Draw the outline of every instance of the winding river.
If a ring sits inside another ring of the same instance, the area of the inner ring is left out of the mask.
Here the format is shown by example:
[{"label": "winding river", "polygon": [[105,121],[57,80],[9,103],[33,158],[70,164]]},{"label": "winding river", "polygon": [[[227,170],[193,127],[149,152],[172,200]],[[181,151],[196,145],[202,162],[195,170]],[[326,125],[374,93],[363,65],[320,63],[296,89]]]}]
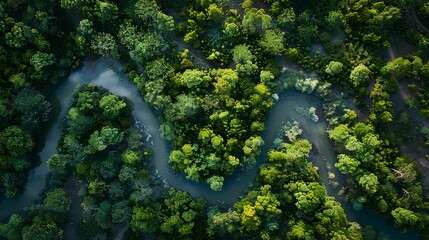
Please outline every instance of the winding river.
[{"label": "winding river", "polygon": [[56,99],[60,100],[61,109],[59,115],[50,128],[46,136],[43,148],[39,153],[39,156],[42,161],[40,165],[30,171],[29,172],[28,179],[24,191],[20,196],[16,198],[3,200],[0,205],[0,221],[2,221],[9,217],[11,214],[20,212],[26,207],[27,207],[38,198],[45,185],[45,179],[50,170],[47,166],[46,162],[53,154],[57,153],[57,145],[61,135],[60,122],[59,120],[66,116],[66,114],[70,106],[70,99],[79,82],[73,81],[71,77],[60,86],[55,92]]},{"label": "winding river", "polygon": [[[380,216],[375,215],[366,210],[355,211],[349,203],[342,202],[338,195],[338,189],[330,186],[326,164],[329,163],[332,167],[331,171],[336,175],[336,179],[341,185],[345,185],[345,177],[339,173],[333,165],[336,160],[336,155],[326,133],[326,122],[315,123],[298,114],[295,110],[296,106],[305,107],[316,106],[321,108],[321,99],[293,91],[287,91],[281,94],[279,100],[274,106],[270,115],[265,124],[268,128],[264,131],[263,136],[265,144],[260,155],[257,159],[257,166],[244,173],[237,171],[224,182],[223,190],[218,192],[211,190],[208,184],[195,182],[187,180],[184,174],[174,172],[168,162],[170,148],[161,137],[159,131],[160,123],[153,111],[142,99],[136,86],[129,82],[121,72],[121,64],[105,58],[93,63],[86,63],[82,69],[73,73],[61,87],[56,90],[55,95],[61,105],[61,111],[58,118],[48,132],[44,148],[39,154],[43,163],[31,171],[23,194],[17,198],[3,201],[0,206],[0,220],[4,220],[13,213],[20,211],[37,199],[45,184],[45,177],[49,171],[46,164],[47,159],[56,152],[56,147],[60,137],[59,120],[65,116],[70,104],[70,98],[78,85],[89,83],[103,87],[115,94],[129,99],[134,105],[133,116],[136,121],[144,125],[148,140],[146,146],[153,151],[153,163],[160,177],[164,179],[167,185],[187,192],[194,197],[204,197],[210,202],[223,204],[230,207],[247,188],[253,184],[257,176],[260,165],[266,157],[271,144],[275,138],[278,130],[284,122],[294,120],[300,122],[300,126],[304,131],[303,137],[307,139],[314,145],[310,158],[314,165],[318,167],[320,175],[329,195],[334,196],[341,202],[349,220],[358,222],[363,225],[373,225],[376,230],[390,236],[393,239],[408,238],[409,240],[418,238],[415,233],[409,233],[405,235],[400,234]],[[314,153],[316,148],[318,153]]]}]

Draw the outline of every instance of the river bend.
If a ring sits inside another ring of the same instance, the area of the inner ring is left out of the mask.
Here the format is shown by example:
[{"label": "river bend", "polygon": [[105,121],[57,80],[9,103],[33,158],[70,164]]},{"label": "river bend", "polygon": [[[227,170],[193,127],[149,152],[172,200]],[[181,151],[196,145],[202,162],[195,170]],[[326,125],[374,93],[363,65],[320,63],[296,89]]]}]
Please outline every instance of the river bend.
[{"label": "river bend", "polygon": [[313,147],[310,159],[316,167],[327,190],[328,195],[335,196],[337,200],[341,202],[349,220],[358,222],[363,225],[373,225],[376,230],[389,235],[394,239],[406,237],[410,240],[417,239],[416,233],[409,233],[405,235],[400,234],[380,216],[375,215],[367,210],[355,211],[350,204],[340,200],[337,194],[339,190],[329,185],[327,164],[332,166],[331,172],[335,174],[340,185],[345,185],[345,177],[333,166],[336,161],[336,155],[326,133],[327,123],[323,121],[315,123],[298,114],[295,110],[295,106],[304,107],[316,106],[320,109],[322,103],[319,98],[294,91],[287,91],[280,94],[280,99],[274,106],[265,124],[266,128],[262,136],[265,143],[260,154],[257,158],[257,165],[245,173],[238,171],[225,180],[222,191],[217,192],[210,189],[209,185],[204,182],[198,183],[186,179],[185,174],[175,172],[168,162],[170,149],[166,142],[162,139],[159,130],[160,122],[153,111],[142,98],[136,86],[128,81],[122,72],[122,68],[118,62],[110,59],[102,59],[95,62],[85,63],[83,68],[71,74],[69,78],[55,92],[55,97],[60,101],[61,111],[58,118],[49,130],[44,147],[39,154],[42,162],[39,166],[30,171],[24,193],[17,198],[4,200],[0,205],[0,220],[4,220],[13,213],[19,212],[37,199],[45,184],[45,178],[49,171],[46,162],[52,154],[57,153],[56,147],[61,136],[60,121],[66,114],[70,106],[70,100],[77,86],[83,84],[92,84],[105,88],[112,93],[128,99],[135,105],[132,114],[135,121],[143,125],[147,140],[145,146],[152,150],[153,163],[157,173],[168,186],[185,191],[195,197],[203,197],[213,203],[220,203],[230,207],[248,187],[252,186],[257,176],[260,165],[267,156],[268,151],[278,131],[284,122],[297,120],[304,132],[303,136],[312,143]]}]

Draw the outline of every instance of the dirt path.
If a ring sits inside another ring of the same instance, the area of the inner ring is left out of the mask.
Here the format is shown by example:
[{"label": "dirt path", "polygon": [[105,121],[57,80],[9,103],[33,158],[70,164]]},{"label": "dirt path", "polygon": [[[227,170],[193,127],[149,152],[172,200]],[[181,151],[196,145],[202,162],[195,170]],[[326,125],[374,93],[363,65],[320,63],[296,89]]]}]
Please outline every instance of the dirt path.
[{"label": "dirt path", "polygon": [[193,62],[196,67],[208,68],[212,68],[213,66],[213,64],[208,62],[206,59],[206,57],[202,55],[200,51],[199,51],[189,44],[184,42],[184,41],[180,36],[176,36],[175,39],[177,42],[178,46],[178,50],[183,51],[184,49],[188,49],[190,54],[194,57],[194,61]]},{"label": "dirt path", "polygon": [[137,69],[138,73],[143,74],[144,72],[144,70],[141,64],[137,61],[133,60],[137,66]]},{"label": "dirt path", "polygon": [[[412,158],[416,160],[416,164],[423,176],[422,181],[423,185],[429,190],[429,161],[425,157],[428,151],[424,146],[424,140],[419,132],[421,127],[425,126],[429,126],[429,121],[420,116],[416,109],[411,109],[406,105],[406,101],[411,98],[411,94],[408,90],[407,86],[407,82],[401,81],[402,82],[397,81],[399,88],[398,94],[391,94],[391,100],[395,108],[396,114],[400,114],[402,112],[408,112],[411,119],[415,128],[417,136],[410,142],[402,144],[401,151]],[[396,57],[395,51],[392,47],[388,47],[388,52],[390,60],[394,60]]]},{"label": "dirt path", "polygon": [[78,13],[74,10],[66,9],[66,13],[71,19],[73,25],[76,29],[78,27],[80,22],[82,19],[82,18],[81,14]]},{"label": "dirt path", "polygon": [[412,16],[414,20],[420,28],[422,30],[426,33],[429,33],[429,29],[421,22],[417,15],[415,7],[411,10]]},{"label": "dirt path", "polygon": [[[404,85],[406,84],[402,84],[398,82],[397,83],[399,87],[399,92],[402,99],[405,103],[411,96],[411,95],[406,86]],[[388,51],[390,59],[390,61],[394,61],[392,60],[396,59],[396,55],[394,50],[391,46],[390,48],[389,46]]]},{"label": "dirt path", "polygon": [[122,240],[124,237],[124,235],[127,231],[129,227],[129,225],[127,224],[123,226],[118,233],[114,239],[115,240]]},{"label": "dirt path", "polygon": [[71,221],[64,226],[64,240],[78,240],[77,225],[81,221],[82,217],[82,213],[83,209],[82,210],[81,204],[83,199],[77,195],[81,186],[77,178],[73,176],[68,179],[65,188],[67,195],[72,199],[72,204],[70,210],[68,214],[68,217]]},{"label": "dirt path", "polygon": [[229,6],[231,9],[235,9],[237,10],[241,17],[242,19],[244,12],[241,6],[242,2],[242,0],[230,0],[229,2]]}]

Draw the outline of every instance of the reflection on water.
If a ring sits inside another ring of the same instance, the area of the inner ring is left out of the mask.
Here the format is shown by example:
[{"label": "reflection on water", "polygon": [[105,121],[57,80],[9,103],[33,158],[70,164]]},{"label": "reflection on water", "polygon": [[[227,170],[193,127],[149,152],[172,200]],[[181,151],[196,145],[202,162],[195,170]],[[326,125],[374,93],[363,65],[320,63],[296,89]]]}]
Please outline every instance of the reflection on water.
[{"label": "reflection on water", "polygon": [[[319,98],[294,91],[287,91],[281,94],[265,123],[266,129],[263,134],[265,144],[262,148],[262,152],[257,159],[257,165],[245,173],[238,171],[226,179],[223,186],[223,190],[218,192],[211,190],[208,184],[194,182],[186,179],[184,174],[174,172],[168,162],[170,148],[165,141],[161,138],[159,130],[160,123],[153,111],[142,99],[136,86],[125,80],[122,74],[120,65],[112,60],[102,59],[73,73],[67,80],[55,93],[61,104],[61,111],[60,118],[64,117],[69,105],[71,96],[78,84],[90,83],[104,88],[117,95],[128,98],[134,105],[133,116],[137,124],[141,126],[150,142],[145,145],[152,150],[153,162],[156,172],[168,186],[188,192],[194,197],[203,197],[213,203],[222,203],[231,206],[246,189],[253,184],[257,176],[260,165],[266,157],[269,149],[283,123],[289,121],[298,121],[303,131],[303,137],[312,142],[313,148],[310,159],[319,169],[318,171],[329,195],[334,196],[340,201],[337,195],[339,189],[346,184],[345,178],[333,166],[336,161],[336,155],[326,133],[326,122],[322,121],[315,123],[296,112],[295,106],[307,108],[313,106],[321,109],[321,102]],[[17,199],[3,201],[0,207],[0,216],[2,220],[14,212],[18,212],[35,200],[45,184],[44,178],[49,171],[46,166],[47,159],[56,152],[56,146],[60,136],[60,131],[57,120],[49,131],[44,149],[40,153],[42,164],[30,172],[29,180],[23,194]],[[386,233],[394,239],[405,237],[412,239],[417,239],[415,234],[400,235],[391,225],[387,225],[384,219],[365,210],[356,212],[349,203],[341,203],[350,221],[356,221],[363,225],[372,224],[377,231]],[[327,163],[333,167],[329,170],[336,175],[336,181],[340,183],[340,188],[334,188],[329,184]]]}]

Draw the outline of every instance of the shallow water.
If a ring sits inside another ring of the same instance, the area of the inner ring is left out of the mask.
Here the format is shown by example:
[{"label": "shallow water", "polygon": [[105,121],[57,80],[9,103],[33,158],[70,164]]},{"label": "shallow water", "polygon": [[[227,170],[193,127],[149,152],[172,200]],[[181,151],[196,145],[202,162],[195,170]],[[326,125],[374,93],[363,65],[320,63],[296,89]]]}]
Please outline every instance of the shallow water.
[{"label": "shallow water", "polygon": [[[146,146],[153,151],[153,163],[158,175],[165,180],[166,185],[185,191],[195,197],[203,197],[213,203],[222,203],[230,207],[247,188],[254,183],[261,163],[265,159],[278,130],[284,122],[295,120],[300,122],[300,127],[304,130],[303,137],[307,139],[313,144],[313,148],[310,159],[319,169],[318,171],[329,195],[334,196],[340,201],[337,195],[338,190],[328,184],[328,171],[326,167],[327,161],[332,167],[332,172],[336,175],[336,179],[341,185],[345,185],[345,177],[338,172],[333,166],[336,161],[336,155],[326,133],[326,122],[315,123],[298,114],[295,110],[295,106],[304,107],[314,106],[320,108],[322,103],[319,98],[294,91],[287,91],[281,94],[279,100],[274,106],[268,118],[265,123],[268,128],[263,134],[265,144],[262,148],[262,154],[258,156],[256,166],[244,173],[238,171],[225,180],[223,190],[218,192],[211,190],[208,184],[195,182],[187,180],[184,174],[173,171],[168,161],[170,148],[160,135],[159,130],[160,123],[154,112],[142,99],[136,86],[127,81],[121,71],[121,67],[117,62],[107,59],[103,59],[91,64],[87,64],[80,70],[73,73],[61,87],[55,92],[55,96],[60,100],[61,108],[60,119],[64,117],[70,104],[69,100],[78,85],[89,83],[103,87],[115,94],[129,99],[134,105],[133,116],[136,122],[144,125],[147,138]],[[14,212],[18,212],[35,200],[36,200],[45,183],[45,177],[49,171],[46,165],[47,159],[56,152],[56,147],[61,131],[58,126],[58,119],[49,131],[45,146],[40,153],[41,165],[31,171],[25,191],[19,198],[3,201],[0,206],[0,219],[3,220]],[[376,230],[389,234],[394,240],[404,237],[411,239],[417,239],[415,234],[400,235],[391,225],[387,225],[384,219],[365,210],[356,212],[349,203],[341,203],[350,221],[356,221],[363,225],[372,224]]]}]

